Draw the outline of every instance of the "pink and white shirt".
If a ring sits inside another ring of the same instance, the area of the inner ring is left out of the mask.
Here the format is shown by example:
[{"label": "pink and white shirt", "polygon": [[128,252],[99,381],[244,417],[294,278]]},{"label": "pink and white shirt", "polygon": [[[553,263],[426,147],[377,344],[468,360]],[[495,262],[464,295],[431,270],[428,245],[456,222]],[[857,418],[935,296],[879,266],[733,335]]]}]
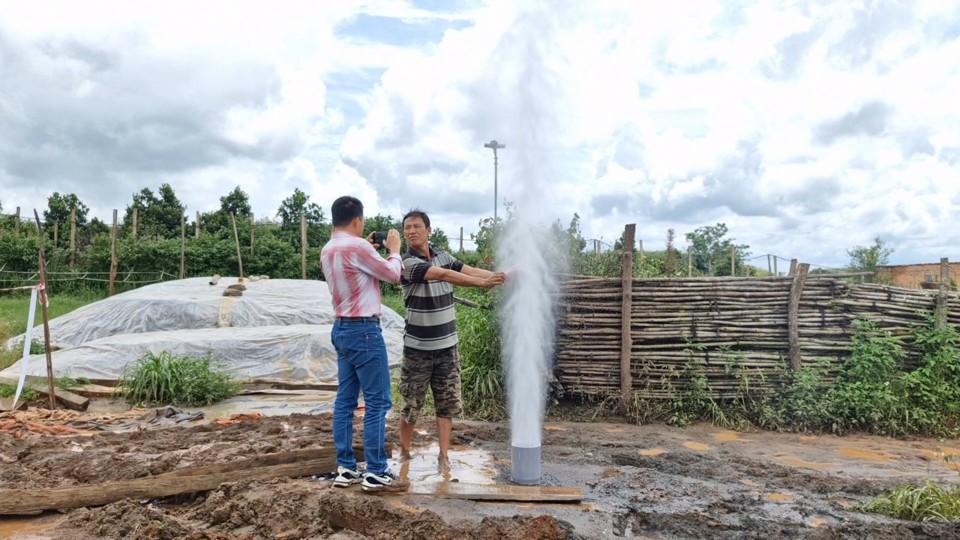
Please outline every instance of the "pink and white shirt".
[{"label": "pink and white shirt", "polygon": [[367,240],[342,231],[334,231],[330,240],[321,250],[321,267],[333,299],[335,317],[364,317],[379,316],[381,312],[381,297],[380,280],[395,284],[399,281],[402,270],[402,260],[399,254],[392,254],[385,259],[380,255]]}]

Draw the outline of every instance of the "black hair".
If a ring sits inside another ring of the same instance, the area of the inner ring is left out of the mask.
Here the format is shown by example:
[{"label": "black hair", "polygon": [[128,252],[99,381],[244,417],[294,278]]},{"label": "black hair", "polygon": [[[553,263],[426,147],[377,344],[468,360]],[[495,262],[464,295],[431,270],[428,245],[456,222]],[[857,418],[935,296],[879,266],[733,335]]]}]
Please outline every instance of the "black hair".
[{"label": "black hair", "polygon": [[351,196],[341,196],[333,202],[331,210],[332,218],[332,223],[334,227],[342,227],[347,225],[354,219],[358,217],[363,218],[363,203],[358,199]]},{"label": "black hair", "polygon": [[405,225],[406,220],[409,218],[421,218],[423,221],[426,228],[430,228],[430,220],[427,214],[423,211],[415,208],[410,210],[409,212],[404,215],[401,221],[401,225]]}]

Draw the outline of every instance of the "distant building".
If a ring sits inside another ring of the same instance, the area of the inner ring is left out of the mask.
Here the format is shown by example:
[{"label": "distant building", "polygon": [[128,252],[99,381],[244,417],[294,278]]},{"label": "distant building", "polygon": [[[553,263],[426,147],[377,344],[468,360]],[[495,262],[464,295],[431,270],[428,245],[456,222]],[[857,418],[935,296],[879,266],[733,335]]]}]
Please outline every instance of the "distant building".
[{"label": "distant building", "polygon": [[[923,288],[938,288],[940,279],[940,263],[935,263],[922,264],[894,265],[878,267],[876,281],[880,283],[888,283],[899,287],[916,289]],[[960,262],[951,262],[949,272],[951,281],[956,284],[960,271]],[[952,287],[952,283],[948,283],[948,288]]]}]

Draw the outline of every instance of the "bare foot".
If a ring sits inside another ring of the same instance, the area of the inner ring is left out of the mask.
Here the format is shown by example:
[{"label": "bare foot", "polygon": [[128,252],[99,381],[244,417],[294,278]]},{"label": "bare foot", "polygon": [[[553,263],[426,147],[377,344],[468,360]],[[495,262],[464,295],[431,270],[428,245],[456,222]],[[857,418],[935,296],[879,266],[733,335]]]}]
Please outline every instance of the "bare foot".
[{"label": "bare foot", "polygon": [[400,456],[400,460],[403,461],[408,461],[412,458],[410,451],[405,449],[401,449]]},{"label": "bare foot", "polygon": [[448,475],[451,470],[450,462],[448,456],[442,455],[438,457],[438,473],[442,475]]}]

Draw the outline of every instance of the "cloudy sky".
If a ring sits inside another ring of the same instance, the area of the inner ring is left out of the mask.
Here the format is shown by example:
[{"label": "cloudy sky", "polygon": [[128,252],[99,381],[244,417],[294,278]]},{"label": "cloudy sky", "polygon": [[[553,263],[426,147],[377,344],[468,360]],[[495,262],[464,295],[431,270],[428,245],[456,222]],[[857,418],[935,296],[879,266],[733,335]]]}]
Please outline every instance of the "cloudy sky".
[{"label": "cloudy sky", "polygon": [[351,193],[364,199],[370,215],[423,207],[451,237],[475,231],[479,220],[493,213],[493,159],[484,142],[500,140],[499,195],[544,220],[582,218],[584,236],[612,243],[632,221],[647,249],[662,249],[668,227],[682,234],[721,221],[754,255],[770,253],[822,265],[844,265],[847,247],[869,244],[878,234],[893,247],[895,264],[960,257],[960,3],[955,1],[663,2],[631,0],[588,2],[527,2],[464,0],[293,2],[38,2],[3,2],[0,11],[0,200],[7,214],[16,206],[43,209],[51,191],[76,192],[102,220],[128,204],[134,191],[170,182],[190,212],[215,209],[221,196],[238,184],[248,193],[257,216],[274,215],[280,201],[298,187],[327,209],[335,197]]}]

